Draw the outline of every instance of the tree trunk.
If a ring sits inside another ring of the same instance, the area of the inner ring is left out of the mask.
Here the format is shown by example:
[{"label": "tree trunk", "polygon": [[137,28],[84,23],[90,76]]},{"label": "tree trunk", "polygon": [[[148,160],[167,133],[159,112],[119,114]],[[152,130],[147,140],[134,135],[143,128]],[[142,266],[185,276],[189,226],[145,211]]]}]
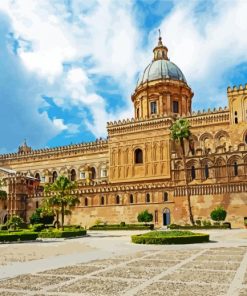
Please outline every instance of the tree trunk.
[{"label": "tree trunk", "polygon": [[192,211],[191,202],[191,198],[190,189],[188,183],[189,183],[188,180],[187,176],[186,161],[185,152],[184,141],[182,137],[180,140],[180,144],[182,151],[182,157],[184,172],[185,176],[185,180],[186,192],[188,208],[189,216],[190,221],[193,226],[195,224]]},{"label": "tree trunk", "polygon": [[60,211],[56,210],[56,227],[58,230],[59,226],[59,212]]},{"label": "tree trunk", "polygon": [[64,230],[64,204],[62,201],[61,214],[61,220],[62,230]]}]

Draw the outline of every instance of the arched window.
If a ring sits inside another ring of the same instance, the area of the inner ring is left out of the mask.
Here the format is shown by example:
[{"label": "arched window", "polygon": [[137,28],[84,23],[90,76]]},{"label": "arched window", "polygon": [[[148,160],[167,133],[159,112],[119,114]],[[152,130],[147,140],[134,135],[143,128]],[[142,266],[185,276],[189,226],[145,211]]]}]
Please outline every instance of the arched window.
[{"label": "arched window", "polygon": [[148,192],[146,195],[146,202],[149,203],[150,201],[150,194]]},{"label": "arched window", "polygon": [[73,169],[72,169],[70,174],[71,180],[71,181],[75,181],[76,179],[76,171]]},{"label": "arched window", "polygon": [[88,199],[89,198],[85,197],[84,204],[86,206],[88,206]]},{"label": "arched window", "polygon": [[164,202],[168,201],[168,192],[164,192],[163,199]]},{"label": "arched window", "polygon": [[140,116],[139,112],[139,108],[137,108],[136,111],[136,116],[138,120]]},{"label": "arched window", "polygon": [[191,169],[191,178],[192,180],[196,179],[196,173],[195,166],[192,166]]},{"label": "arched window", "polygon": [[120,204],[120,198],[118,194],[116,197],[116,204]]},{"label": "arched window", "polygon": [[233,172],[234,176],[238,176],[238,163],[235,161],[233,165]]},{"label": "arched window", "polygon": [[104,197],[103,195],[101,198],[101,205],[104,205],[105,202]]},{"label": "arched window", "polygon": [[209,168],[207,163],[204,168],[205,179],[208,179],[209,177]]},{"label": "arched window", "polygon": [[54,183],[56,180],[58,176],[57,172],[55,170],[52,175],[52,182]]},{"label": "arched window", "polygon": [[131,193],[129,197],[129,201],[132,205],[133,201],[134,203],[133,196]]},{"label": "arched window", "polygon": [[35,174],[35,178],[39,180],[40,182],[40,175],[41,174],[37,173]]},{"label": "arched window", "polygon": [[91,178],[94,179],[96,178],[96,171],[94,167],[92,167],[91,170]]},{"label": "arched window", "polygon": [[138,149],[135,150],[135,162],[136,164],[140,164],[143,163],[143,154],[142,150],[138,148]]}]

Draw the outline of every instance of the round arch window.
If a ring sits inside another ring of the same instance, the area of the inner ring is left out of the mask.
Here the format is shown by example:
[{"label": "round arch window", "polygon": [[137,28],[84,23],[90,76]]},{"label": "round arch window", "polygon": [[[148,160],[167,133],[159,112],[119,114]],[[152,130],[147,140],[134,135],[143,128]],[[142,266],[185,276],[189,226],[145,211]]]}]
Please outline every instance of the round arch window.
[{"label": "round arch window", "polygon": [[135,162],[136,164],[140,164],[143,163],[143,152],[142,150],[138,148],[138,149],[135,150],[134,156]]}]

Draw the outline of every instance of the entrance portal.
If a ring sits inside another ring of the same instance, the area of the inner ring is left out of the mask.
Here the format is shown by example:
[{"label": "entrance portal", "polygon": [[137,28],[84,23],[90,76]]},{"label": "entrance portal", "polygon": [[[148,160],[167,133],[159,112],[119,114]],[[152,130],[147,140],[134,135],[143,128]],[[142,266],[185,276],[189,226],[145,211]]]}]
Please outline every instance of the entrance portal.
[{"label": "entrance portal", "polygon": [[167,208],[165,208],[163,212],[163,225],[165,226],[170,224],[170,210]]}]

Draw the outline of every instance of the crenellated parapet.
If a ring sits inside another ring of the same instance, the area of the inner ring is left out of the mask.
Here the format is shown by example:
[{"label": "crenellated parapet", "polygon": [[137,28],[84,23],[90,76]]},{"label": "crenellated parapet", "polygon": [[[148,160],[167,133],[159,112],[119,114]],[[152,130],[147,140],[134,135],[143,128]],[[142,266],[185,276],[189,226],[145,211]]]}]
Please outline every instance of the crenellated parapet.
[{"label": "crenellated parapet", "polygon": [[13,153],[5,154],[0,155],[0,161],[11,160],[21,160],[31,158],[31,159],[38,158],[45,158],[65,156],[71,155],[75,155],[79,153],[82,154],[94,152],[99,152],[103,150],[103,151],[108,149],[108,140],[104,140],[100,139],[93,142],[75,144],[71,145],[49,148],[33,150],[26,152]]},{"label": "crenellated parapet", "polygon": [[135,119],[133,118],[120,121],[108,122],[107,124],[107,128],[109,136],[111,136],[117,134],[129,133],[155,129],[160,128],[168,128],[171,126],[172,122],[172,118],[167,116],[168,115],[156,115],[151,118],[147,119],[139,118]]},{"label": "crenellated parapet", "polygon": [[227,94],[231,95],[240,94],[246,94],[247,96],[247,84],[245,84],[244,88],[242,84],[241,84],[237,87],[238,86],[233,86],[233,88],[230,87],[230,85],[227,89]]}]

